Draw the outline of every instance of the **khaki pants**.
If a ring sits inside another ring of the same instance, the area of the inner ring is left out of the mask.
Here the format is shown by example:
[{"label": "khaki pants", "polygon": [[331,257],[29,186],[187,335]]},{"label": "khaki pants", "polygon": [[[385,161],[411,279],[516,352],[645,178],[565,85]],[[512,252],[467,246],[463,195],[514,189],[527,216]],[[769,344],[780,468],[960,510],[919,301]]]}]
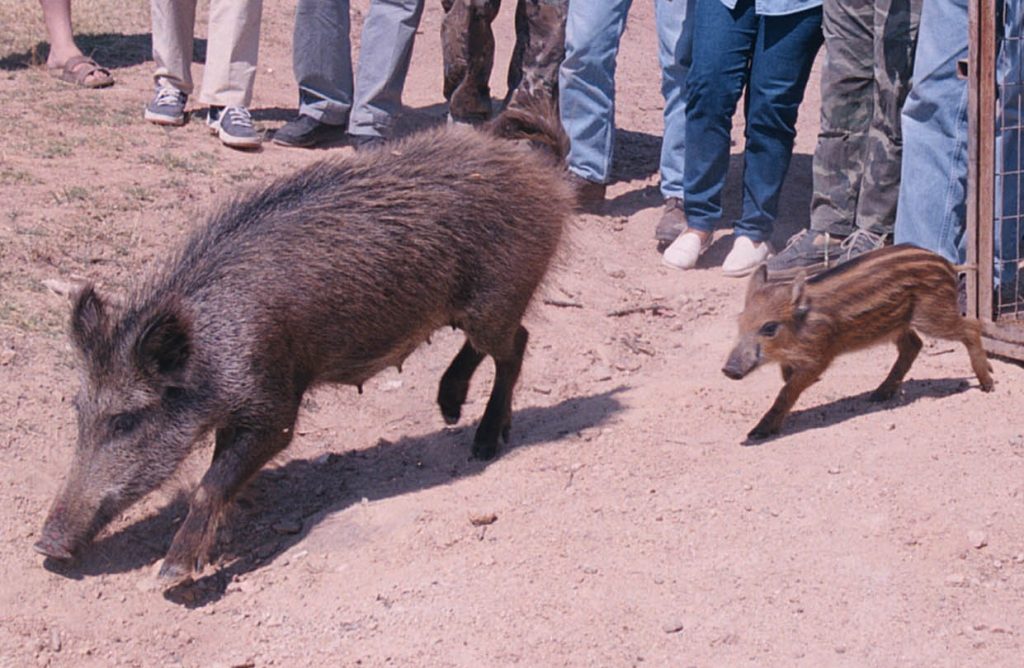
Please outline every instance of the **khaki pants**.
[{"label": "khaki pants", "polygon": [[[262,5],[262,0],[211,0],[209,16],[206,62],[199,101],[205,104],[220,106],[248,106],[251,101],[257,62]],[[154,77],[157,86],[169,85],[191,96],[193,89],[191,71],[194,31],[197,0],[151,0],[153,55],[156,66]]]}]

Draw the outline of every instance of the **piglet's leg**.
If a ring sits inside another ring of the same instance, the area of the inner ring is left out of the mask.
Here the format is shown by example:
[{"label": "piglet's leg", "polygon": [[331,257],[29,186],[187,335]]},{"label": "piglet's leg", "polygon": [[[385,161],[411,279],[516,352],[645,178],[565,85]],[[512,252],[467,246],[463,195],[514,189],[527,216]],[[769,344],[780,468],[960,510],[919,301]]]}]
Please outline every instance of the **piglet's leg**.
[{"label": "piglet's leg", "polygon": [[214,460],[190,498],[189,513],[176,535],[160,570],[160,578],[171,585],[186,581],[203,566],[215,536],[218,522],[227,505],[244,484],[274,456],[286,447],[292,438],[294,415],[284,426],[271,429],[233,428],[217,430]]},{"label": "piglet's leg", "polygon": [[913,329],[907,329],[897,338],[896,342],[898,349],[898,357],[888,375],[881,385],[870,395],[870,400],[876,402],[886,401],[892,398],[898,391],[904,377],[911,367],[923,345],[922,341]]},{"label": "piglet's leg", "polygon": [[778,432],[785,417],[790,411],[802,392],[816,381],[828,364],[824,364],[810,369],[784,369],[784,377],[788,377],[771,408],[748,434],[749,439],[762,439]]}]

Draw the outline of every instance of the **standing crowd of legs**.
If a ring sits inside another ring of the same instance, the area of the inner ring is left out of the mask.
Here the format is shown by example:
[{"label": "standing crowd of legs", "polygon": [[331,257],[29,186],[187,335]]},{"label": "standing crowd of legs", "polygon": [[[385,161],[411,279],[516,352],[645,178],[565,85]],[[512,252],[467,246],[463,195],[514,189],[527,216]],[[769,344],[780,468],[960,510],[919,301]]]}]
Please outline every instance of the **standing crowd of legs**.
[{"label": "standing crowd of legs", "polygon": [[[665,208],[654,232],[666,266],[694,269],[720,226],[732,226],[734,243],[721,268],[726,276],[746,276],[763,263],[774,280],[820,270],[893,241],[922,246],[956,263],[964,263],[967,162],[967,81],[957,76],[957,62],[967,56],[968,38],[967,0],[923,4],[923,0],[654,0],[664,110],[659,182]],[[391,140],[425,0],[372,0],[363,26],[358,66],[352,67],[349,0],[297,0],[292,62],[298,89],[298,113],[272,136],[276,145],[310,148],[342,139],[362,151]],[[540,98],[557,104],[570,145],[566,168],[583,210],[601,210],[614,164],[616,57],[633,0],[516,0],[515,44],[507,75],[508,91],[500,107]],[[225,145],[256,149],[264,140],[249,114],[257,65],[262,0],[210,0],[206,62],[198,101],[208,107],[207,124]],[[490,82],[495,42],[492,26],[502,0],[440,0],[445,14],[442,27],[443,75],[449,123],[478,123],[493,116]],[[194,88],[191,71],[197,0],[151,0],[155,92],[144,118],[156,124],[182,125]],[[771,244],[781,191],[792,156],[798,113],[816,56],[823,44],[820,127],[812,163],[813,188],[809,228],[793,236],[777,253]],[[40,0],[51,45],[47,66],[57,78],[86,88],[112,85],[112,74],[78,49],[72,36],[70,0]],[[996,109],[1003,131],[997,138],[997,162],[1018,164],[1021,111],[1021,54],[1005,48],[998,55],[999,75],[1017,84],[1005,87]],[[733,116],[742,99],[745,122],[740,217],[723,222],[723,192],[730,159]],[[1016,285],[1021,229],[995,231],[998,269],[997,282]],[[1006,44],[1021,43],[1022,0],[1001,0],[997,22]],[[1003,179],[997,183],[996,211],[1019,221],[1019,183]]]}]

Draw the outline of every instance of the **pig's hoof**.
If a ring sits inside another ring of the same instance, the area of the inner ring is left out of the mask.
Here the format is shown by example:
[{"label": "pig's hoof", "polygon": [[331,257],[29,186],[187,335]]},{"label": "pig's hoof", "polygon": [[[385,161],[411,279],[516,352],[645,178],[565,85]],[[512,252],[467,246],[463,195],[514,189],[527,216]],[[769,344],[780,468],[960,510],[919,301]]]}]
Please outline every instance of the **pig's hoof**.
[{"label": "pig's hoof", "polygon": [[492,460],[497,455],[498,446],[497,442],[474,441],[472,450],[472,454],[474,458],[484,461]]},{"label": "pig's hoof", "polygon": [[192,578],[192,570],[180,564],[165,560],[159,570],[158,579],[163,586],[168,589],[189,582]]},{"label": "pig's hoof", "polygon": [[986,383],[981,383],[980,387],[982,391],[988,393],[994,390],[994,381],[990,381]]},{"label": "pig's hoof", "polygon": [[747,434],[747,438],[750,440],[757,441],[763,440],[768,438],[777,432],[777,430],[766,427],[762,427],[756,427]]},{"label": "pig's hoof", "polygon": [[896,394],[896,390],[878,388],[869,395],[869,401],[877,403],[885,402],[893,399]]},{"label": "pig's hoof", "polygon": [[461,417],[461,407],[462,403],[443,396],[438,399],[438,405],[443,418],[446,424],[453,425],[457,423]]}]

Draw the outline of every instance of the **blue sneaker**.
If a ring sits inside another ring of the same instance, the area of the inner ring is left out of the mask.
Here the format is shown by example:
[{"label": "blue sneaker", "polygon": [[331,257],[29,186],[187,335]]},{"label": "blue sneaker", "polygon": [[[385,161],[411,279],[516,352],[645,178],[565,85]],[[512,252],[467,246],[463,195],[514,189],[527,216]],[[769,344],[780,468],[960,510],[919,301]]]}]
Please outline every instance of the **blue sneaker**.
[{"label": "blue sneaker", "polygon": [[188,96],[184,93],[170,86],[162,86],[156,88],[154,97],[146,107],[144,113],[145,120],[160,125],[182,126],[185,122],[185,108]]},{"label": "blue sneaker", "polygon": [[246,108],[239,106],[218,107],[210,106],[207,118],[207,124],[213,134],[218,135],[219,139],[226,145],[233,148],[257,148],[261,146],[263,137],[261,132],[257,131],[253,124],[252,117]]}]

